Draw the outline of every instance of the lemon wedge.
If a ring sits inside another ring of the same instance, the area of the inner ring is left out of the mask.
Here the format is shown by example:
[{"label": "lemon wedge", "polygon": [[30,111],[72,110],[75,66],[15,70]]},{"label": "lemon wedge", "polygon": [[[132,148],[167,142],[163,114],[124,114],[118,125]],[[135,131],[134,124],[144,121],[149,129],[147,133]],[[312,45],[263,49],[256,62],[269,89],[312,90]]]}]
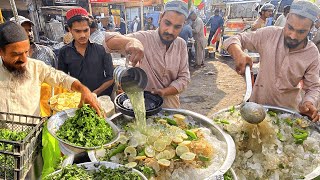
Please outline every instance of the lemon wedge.
[{"label": "lemon wedge", "polygon": [[196,154],[195,154],[191,152],[185,152],[187,153],[183,153],[180,157],[182,159],[187,161],[191,161],[195,159]]},{"label": "lemon wedge", "polygon": [[192,142],[190,141],[184,141],[178,144],[180,146],[181,145],[182,146],[186,146],[190,144]]},{"label": "lemon wedge", "polygon": [[125,148],[124,153],[127,158],[127,156],[136,157],[137,156],[137,152],[135,148],[131,146],[129,146]]},{"label": "lemon wedge", "polygon": [[181,121],[183,121],[187,118],[183,115],[179,114],[174,114],[173,116],[176,120]]},{"label": "lemon wedge", "polygon": [[167,143],[161,139],[159,139],[155,141],[154,144],[154,149],[159,152],[163,151],[163,149],[164,151],[167,145]]},{"label": "lemon wedge", "polygon": [[133,168],[138,165],[137,164],[136,162],[135,162],[131,162],[124,165],[124,166],[128,168]]},{"label": "lemon wedge", "polygon": [[153,147],[154,146],[148,145],[150,146],[146,146],[144,151],[145,151],[146,156],[149,157],[154,157],[155,155],[155,151]]},{"label": "lemon wedge", "polygon": [[177,146],[176,150],[176,154],[179,156],[180,156],[185,153],[190,152],[189,148],[186,146],[181,145]]},{"label": "lemon wedge", "polygon": [[169,160],[165,159],[160,159],[157,161],[159,165],[167,167],[169,167],[171,163]]},{"label": "lemon wedge", "polygon": [[172,142],[173,140],[173,142],[178,144],[182,142],[183,142],[183,141],[182,137],[178,137],[180,136],[173,138]]}]

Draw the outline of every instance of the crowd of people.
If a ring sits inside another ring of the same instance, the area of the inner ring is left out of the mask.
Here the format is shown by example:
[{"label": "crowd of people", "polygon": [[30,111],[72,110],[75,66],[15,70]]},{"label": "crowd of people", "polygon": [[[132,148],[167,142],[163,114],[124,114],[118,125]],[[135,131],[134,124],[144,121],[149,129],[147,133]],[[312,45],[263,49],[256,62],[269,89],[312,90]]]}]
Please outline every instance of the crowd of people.
[{"label": "crowd of people", "polygon": [[[66,73],[76,79],[98,96],[105,95],[111,96],[114,87],[112,57],[110,53],[115,52],[124,54],[131,54],[131,61],[137,66],[142,68],[147,74],[149,79],[146,90],[164,97],[164,107],[180,108],[179,95],[187,86],[190,81],[189,63],[194,63],[195,68],[204,67],[205,47],[211,45],[212,39],[219,28],[223,28],[224,21],[220,14],[220,10],[216,9],[213,16],[205,24],[195,11],[189,11],[186,3],[176,0],[167,3],[159,21],[159,27],[155,30],[153,17],[147,18],[144,31],[138,30],[139,17],[134,18],[136,22],[133,26],[134,32],[129,34],[116,32],[104,31],[100,29],[99,21],[95,20],[84,8],[75,8],[68,11],[66,15],[67,21],[67,33],[64,40],[65,46],[61,48],[57,58],[50,48],[35,43],[32,31],[33,22],[19,15],[18,24],[14,24],[15,19],[1,25],[2,29],[11,28],[18,25],[23,29],[29,43],[28,50],[23,52],[19,51],[15,61],[9,59],[8,63],[2,55],[2,61],[7,70],[21,73],[25,68],[30,57],[32,63],[34,59],[40,60],[50,67],[63,71],[56,74]],[[267,27],[267,19],[273,14],[274,6],[268,3],[264,4],[259,10],[260,15],[251,27],[251,31],[239,34],[228,39],[224,42],[224,47],[235,60],[239,74],[243,74],[245,64],[252,64],[252,60],[241,50],[245,49],[259,53],[261,61],[259,73],[253,91],[251,100],[263,104],[275,105],[295,109],[305,113],[313,119],[318,119],[315,115],[319,90],[318,78],[319,74],[318,51],[314,51],[315,44],[319,45],[319,33],[315,33],[313,42],[308,40],[314,28],[319,28],[320,24],[314,12],[318,13],[318,7],[311,3],[301,0],[283,8],[285,12],[276,19],[274,26]],[[190,62],[190,57],[187,46],[190,38],[194,38],[194,62]],[[303,89],[307,92],[301,102],[300,92],[297,83],[303,84]],[[210,31],[208,39],[204,33],[204,26],[210,26]],[[299,53],[308,58],[301,65]],[[29,114],[36,114],[36,109],[32,110]],[[110,20],[111,26],[114,26],[114,20]],[[49,85],[57,85],[52,83],[50,78]],[[29,57],[21,57],[23,53]],[[308,107],[308,111],[302,111]],[[14,63],[11,67],[9,62]],[[177,7],[170,4],[179,5]],[[69,84],[68,89],[72,89]]]},{"label": "crowd of people", "polygon": [[[81,103],[89,104],[101,115],[100,109],[95,96],[111,95],[114,88],[113,66],[111,53],[115,52],[127,55],[133,66],[139,67],[147,73],[148,81],[145,89],[164,98],[163,108],[180,108],[179,94],[185,90],[190,82],[189,59],[187,48],[188,41],[192,36],[195,41],[195,67],[202,67],[204,63],[204,48],[211,44],[211,39],[218,29],[223,27],[223,19],[217,9],[206,25],[210,25],[209,39],[205,38],[204,29],[205,25],[195,11],[189,12],[187,3],[179,0],[173,0],[165,4],[164,10],[160,17],[157,30],[154,26],[153,18],[148,18],[144,31],[137,30],[138,25],[133,25],[134,33],[127,34],[116,32],[108,32],[100,30],[99,24],[84,8],[75,8],[66,12],[68,36],[65,40],[65,46],[61,48],[57,58],[50,48],[35,43],[32,32],[33,22],[24,17],[18,17],[17,22],[13,19],[0,25],[0,90],[4,95],[0,97],[0,111],[40,116],[40,99],[43,91],[41,84],[46,83],[53,87],[60,87],[81,93]],[[263,5],[260,9],[260,16],[252,26],[252,31],[238,34],[227,39],[223,45],[235,61],[236,71],[243,76],[246,64],[252,65],[252,60],[244,51],[244,49],[260,53],[260,67],[250,100],[257,103],[282,107],[293,109],[308,116],[313,121],[319,121],[319,114],[317,109],[320,93],[319,71],[320,71],[319,51],[316,45],[320,44],[319,32],[315,33],[313,42],[309,40],[313,28],[319,28],[320,24],[318,18],[320,11],[319,7],[308,1],[300,0],[292,3],[276,21],[275,26],[265,27],[266,21],[274,7],[269,4]],[[304,94],[298,86],[302,81]],[[136,18],[137,24],[140,19]]]}]

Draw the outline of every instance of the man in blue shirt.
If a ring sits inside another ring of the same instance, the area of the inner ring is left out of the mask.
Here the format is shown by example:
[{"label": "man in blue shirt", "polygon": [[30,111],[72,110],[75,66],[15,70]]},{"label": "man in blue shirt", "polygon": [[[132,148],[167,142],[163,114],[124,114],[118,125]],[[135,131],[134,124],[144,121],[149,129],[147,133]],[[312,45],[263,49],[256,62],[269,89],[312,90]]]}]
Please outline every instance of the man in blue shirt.
[{"label": "man in blue shirt", "polygon": [[207,23],[206,26],[210,24],[211,28],[210,27],[210,32],[208,40],[208,46],[210,45],[212,38],[216,32],[218,28],[223,26],[224,22],[222,17],[219,14],[219,9],[215,9],[214,14],[215,15],[211,17]]},{"label": "man in blue shirt", "polygon": [[192,38],[193,34],[192,33],[192,29],[188,21],[187,20],[181,31],[179,35],[179,37],[180,37],[185,40],[185,41],[188,45],[188,38]]}]

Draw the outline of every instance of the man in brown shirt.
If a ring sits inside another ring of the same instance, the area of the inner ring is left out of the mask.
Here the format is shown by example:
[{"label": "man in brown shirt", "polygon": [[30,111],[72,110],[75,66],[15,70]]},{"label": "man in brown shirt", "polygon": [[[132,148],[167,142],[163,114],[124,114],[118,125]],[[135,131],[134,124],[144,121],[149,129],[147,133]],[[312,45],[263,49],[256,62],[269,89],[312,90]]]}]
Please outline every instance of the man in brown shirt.
[{"label": "man in brown shirt", "polygon": [[[272,105],[294,109],[299,111],[315,121],[319,120],[318,110],[316,108],[320,93],[319,72],[319,53],[316,46],[306,38],[311,29],[315,20],[320,13],[320,9],[313,3],[306,1],[295,1],[292,5],[285,27],[268,27],[259,29],[255,32],[245,33],[232,37],[225,41],[224,46],[235,60],[236,65],[236,69],[239,74],[244,74],[245,65],[248,64],[252,65],[252,61],[250,57],[242,51],[243,49],[254,50],[260,54],[260,67],[258,76],[253,88],[253,93],[249,101],[267,105]],[[301,80],[303,81],[303,89],[306,94],[302,97],[298,85]]]},{"label": "man in brown shirt", "polygon": [[[141,31],[128,35],[129,37],[133,37],[139,40],[144,45],[144,57],[137,65],[145,71],[148,77],[148,82],[146,90],[164,97],[164,102],[163,107],[172,108],[180,108],[179,95],[186,87],[190,80],[190,76],[186,43],[183,39],[178,36],[188,15],[188,11],[187,4],[182,1],[175,0],[166,3],[164,11],[160,18],[160,24],[158,30]],[[112,51],[111,47],[121,46],[121,35],[107,32],[106,37],[105,47],[108,51]],[[110,39],[113,39],[113,42],[117,42],[116,44],[111,44]],[[120,40],[116,41],[115,38]]]}]

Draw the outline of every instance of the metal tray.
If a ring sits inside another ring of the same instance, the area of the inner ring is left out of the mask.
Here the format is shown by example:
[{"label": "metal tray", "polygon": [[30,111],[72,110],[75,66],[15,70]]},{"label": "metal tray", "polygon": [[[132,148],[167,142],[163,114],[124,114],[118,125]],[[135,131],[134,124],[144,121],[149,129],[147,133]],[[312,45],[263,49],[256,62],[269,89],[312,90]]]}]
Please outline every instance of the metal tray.
[{"label": "metal tray", "polygon": [[91,147],[83,147],[74,145],[57,137],[56,134],[56,132],[60,127],[67,119],[68,118],[74,116],[75,114],[76,109],[69,109],[57,113],[49,118],[47,125],[49,133],[54,137],[62,144],[68,149],[72,151],[74,153],[80,153],[84,151],[98,149],[102,147],[107,147],[112,145],[118,140],[120,136],[120,132],[116,125],[109,120],[106,120],[106,122],[110,125],[112,129],[114,134],[114,138],[108,143],[101,146]]},{"label": "metal tray", "polygon": [[[298,112],[293,110],[280,107],[264,105],[263,106],[267,111],[269,110],[281,113],[286,113],[291,114],[295,116],[307,119],[307,117],[303,116],[299,113]],[[320,166],[313,171],[304,177],[304,179],[309,180],[313,179],[319,176],[320,176]],[[315,123],[311,122],[311,124],[310,128],[312,128],[316,131],[320,132],[320,127],[318,123]],[[230,107],[221,110],[216,113],[215,112],[212,116],[212,118],[219,115],[220,114],[229,111]],[[237,109],[241,108],[240,107],[240,105],[238,105],[234,107]],[[234,175],[235,176],[236,176],[235,172]]]},{"label": "metal tray", "polygon": [[[219,170],[208,175],[207,179],[223,179],[223,174],[229,170],[235,159],[236,151],[235,144],[231,136],[223,131],[221,128],[214,124],[212,120],[209,118],[200,114],[188,110],[178,109],[168,109],[164,108],[160,113],[174,114],[178,113],[187,116],[191,116],[196,123],[201,125],[202,126],[210,129],[213,135],[214,135],[220,140],[226,142],[227,145],[226,154],[225,160],[219,169]],[[103,149],[101,150],[87,152],[91,161],[95,162],[100,157],[104,155],[104,151]],[[109,118],[116,123],[116,121],[127,117],[120,113],[119,113]]]}]

